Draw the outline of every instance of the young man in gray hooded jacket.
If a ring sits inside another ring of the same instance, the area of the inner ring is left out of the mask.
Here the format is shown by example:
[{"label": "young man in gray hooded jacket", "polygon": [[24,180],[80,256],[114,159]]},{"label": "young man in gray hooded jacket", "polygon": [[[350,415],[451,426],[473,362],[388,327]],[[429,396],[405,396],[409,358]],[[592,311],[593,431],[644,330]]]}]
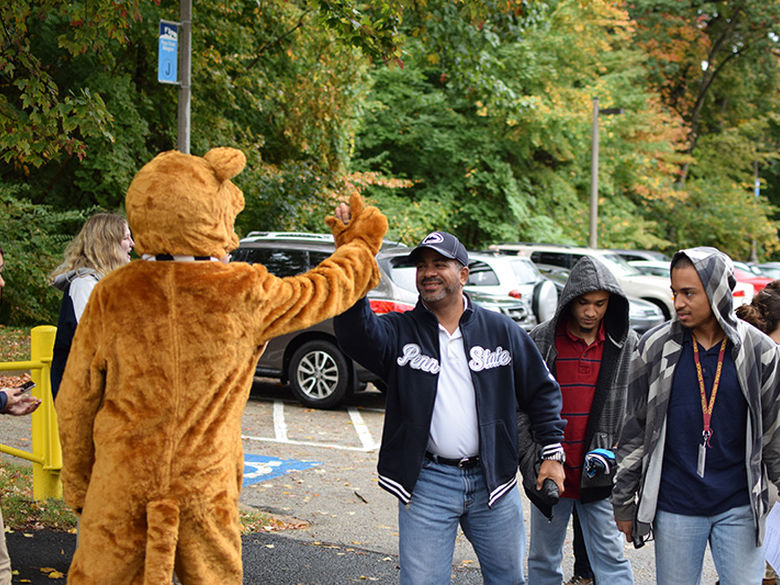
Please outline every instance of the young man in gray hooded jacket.
[{"label": "young man in gray hooded jacket", "polygon": [[[532,492],[528,494],[537,506],[531,508],[531,532],[528,565],[529,583],[536,585],[560,585],[563,579],[561,563],[567,526],[573,509],[577,510],[590,563],[597,583],[612,585],[629,585],[633,583],[631,568],[623,553],[622,537],[615,527],[609,498],[615,469],[613,451],[620,434],[624,417],[630,357],[637,343],[637,335],[629,326],[629,306],[625,294],[609,269],[595,258],[584,256],[573,268],[561,295],[556,313],[553,318],[537,326],[530,334],[550,370],[560,385],[563,405],[561,416],[567,423],[564,431],[565,471],[565,488],[558,503],[551,507],[539,502]],[[528,427],[521,426],[521,443],[528,443]],[[586,467],[586,453],[590,459],[596,454],[592,467]],[[523,469],[524,478],[530,474]]]},{"label": "young man in gray hooded jacket", "polygon": [[780,453],[778,347],[770,338],[735,316],[731,292],[735,284],[731,260],[715,248],[701,247],[677,251],[671,262],[671,286],[675,301],[676,318],[651,330],[642,337],[631,365],[627,417],[618,448],[619,465],[612,497],[617,525],[629,540],[646,538],[651,526],[654,532],[657,581],[659,585],[687,585],[700,583],[703,557],[708,541],[721,585],[760,584],[764,566],[762,542],[767,511],[769,480],[776,484],[780,478]]}]

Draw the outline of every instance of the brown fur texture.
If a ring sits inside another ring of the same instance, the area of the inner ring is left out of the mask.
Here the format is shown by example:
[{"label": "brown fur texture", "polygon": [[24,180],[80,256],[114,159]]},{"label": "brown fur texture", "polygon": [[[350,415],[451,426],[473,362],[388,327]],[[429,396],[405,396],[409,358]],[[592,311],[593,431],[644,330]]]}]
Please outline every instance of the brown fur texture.
[{"label": "brown fur texture", "polygon": [[[67,578],[70,585],[169,584],[173,568],[183,584],[240,584],[242,580],[238,502],[242,473],[241,416],[250,391],[255,366],[268,338],[306,327],[344,311],[377,284],[379,275],[374,257],[388,225],[383,215],[354,196],[351,202],[353,217],[346,227],[337,218],[327,218],[340,243],[334,255],[306,274],[281,279],[270,275],[262,265],[205,261],[134,261],[103,278],[95,288],[78,327],[56,403],[64,461],[62,473],[66,502],[81,513],[79,543]],[[243,206],[243,194],[229,179],[242,170],[245,159],[239,150],[224,148],[212,150],[202,158],[174,152],[160,154],[140,170],[127,192],[126,206],[137,249],[142,252],[221,257],[237,244],[232,221]]]}]

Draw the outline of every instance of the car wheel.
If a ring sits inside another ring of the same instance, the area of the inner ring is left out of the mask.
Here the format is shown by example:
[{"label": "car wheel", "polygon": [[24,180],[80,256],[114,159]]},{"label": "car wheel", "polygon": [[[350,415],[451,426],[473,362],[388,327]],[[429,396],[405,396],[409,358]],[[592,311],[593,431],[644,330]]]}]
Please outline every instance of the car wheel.
[{"label": "car wheel", "polygon": [[558,302],[558,293],[554,283],[550,280],[546,279],[537,283],[534,288],[532,305],[532,309],[537,319],[538,323],[542,323],[553,317],[556,311]]},{"label": "car wheel", "polygon": [[301,403],[310,407],[327,409],[336,407],[349,395],[349,366],[346,358],[335,345],[327,341],[310,341],[305,343],[294,352],[290,361],[288,375],[293,392]]}]

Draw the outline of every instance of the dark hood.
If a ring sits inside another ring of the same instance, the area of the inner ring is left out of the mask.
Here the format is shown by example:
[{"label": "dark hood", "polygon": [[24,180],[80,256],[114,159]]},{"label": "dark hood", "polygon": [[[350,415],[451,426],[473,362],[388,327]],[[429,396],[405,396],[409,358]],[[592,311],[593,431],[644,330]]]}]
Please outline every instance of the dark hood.
[{"label": "dark hood", "polygon": [[569,305],[577,298],[584,294],[600,290],[604,290],[610,293],[610,297],[604,320],[606,333],[621,343],[629,331],[629,304],[625,294],[613,274],[602,262],[591,256],[583,256],[572,269],[568,279],[561,293],[557,310],[553,318],[556,331],[562,317],[567,318],[569,314]]}]

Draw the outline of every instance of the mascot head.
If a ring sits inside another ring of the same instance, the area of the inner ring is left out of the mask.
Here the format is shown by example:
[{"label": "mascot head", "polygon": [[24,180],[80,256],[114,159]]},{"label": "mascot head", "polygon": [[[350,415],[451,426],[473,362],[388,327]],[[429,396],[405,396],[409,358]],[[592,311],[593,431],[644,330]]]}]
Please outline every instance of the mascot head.
[{"label": "mascot head", "polygon": [[170,151],[159,154],[137,173],[128,190],[125,203],[129,223],[135,242],[135,250],[141,254],[162,254],[222,257],[238,246],[238,238],[233,228],[236,215],[245,207],[242,192],[229,180],[244,169],[246,159],[242,152],[232,148],[214,148],[201,157]]}]

